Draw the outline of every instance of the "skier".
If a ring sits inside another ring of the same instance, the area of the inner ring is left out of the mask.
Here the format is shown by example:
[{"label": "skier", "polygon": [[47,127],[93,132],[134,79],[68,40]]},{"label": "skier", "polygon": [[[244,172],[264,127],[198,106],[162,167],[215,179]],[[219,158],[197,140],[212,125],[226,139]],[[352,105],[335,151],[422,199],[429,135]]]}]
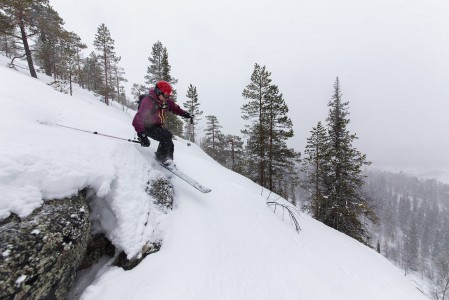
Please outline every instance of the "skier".
[{"label": "skier", "polygon": [[172,134],[168,129],[164,128],[164,123],[167,110],[177,115],[187,118],[193,119],[193,116],[179,107],[170,97],[173,89],[169,83],[165,81],[159,81],[155,86],[149,90],[149,94],[144,96],[144,98],[140,100],[139,108],[133,120],[132,124],[136,131],[142,147],[148,147],[150,144],[149,137],[160,142],[156,154],[156,159],[161,163],[166,166],[172,165],[173,161],[174,145],[172,139]]}]

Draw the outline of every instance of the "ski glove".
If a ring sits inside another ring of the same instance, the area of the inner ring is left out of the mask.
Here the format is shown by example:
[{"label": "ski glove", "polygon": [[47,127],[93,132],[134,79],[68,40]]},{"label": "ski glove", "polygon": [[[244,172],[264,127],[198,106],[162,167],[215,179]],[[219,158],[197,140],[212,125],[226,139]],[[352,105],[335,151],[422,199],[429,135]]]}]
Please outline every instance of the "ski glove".
[{"label": "ski glove", "polygon": [[150,146],[150,142],[145,132],[139,132],[138,134],[137,132],[138,139],[142,147],[148,147]]}]

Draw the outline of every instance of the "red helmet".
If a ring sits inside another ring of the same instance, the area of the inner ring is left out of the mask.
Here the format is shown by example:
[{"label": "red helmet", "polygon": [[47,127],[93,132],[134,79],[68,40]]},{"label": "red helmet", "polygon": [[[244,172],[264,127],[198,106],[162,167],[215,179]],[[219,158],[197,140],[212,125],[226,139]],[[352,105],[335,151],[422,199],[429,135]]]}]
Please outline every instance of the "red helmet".
[{"label": "red helmet", "polygon": [[156,85],[156,93],[157,95],[162,94],[170,96],[173,90],[171,86],[168,82],[164,81],[158,81]]}]

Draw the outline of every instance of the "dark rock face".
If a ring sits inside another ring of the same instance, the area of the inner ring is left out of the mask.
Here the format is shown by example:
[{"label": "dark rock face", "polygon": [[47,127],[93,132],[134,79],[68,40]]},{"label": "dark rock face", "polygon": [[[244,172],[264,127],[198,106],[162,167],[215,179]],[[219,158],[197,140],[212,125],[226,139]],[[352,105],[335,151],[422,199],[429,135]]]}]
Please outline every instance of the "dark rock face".
[{"label": "dark rock face", "polygon": [[73,282],[78,268],[84,256],[89,238],[90,232],[90,222],[89,209],[86,202],[86,194],[84,190],[76,196],[59,200],[51,200],[47,201],[26,218],[21,219],[15,215],[11,215],[8,219],[0,221],[0,299],[65,299],[68,292]]},{"label": "dark rock face", "polygon": [[88,268],[97,262],[104,256],[114,257],[115,253],[115,248],[110,241],[106,238],[104,234],[96,234],[90,236],[87,246],[86,252],[82,262],[80,265],[78,270],[82,270]]},{"label": "dark rock face", "polygon": [[145,257],[160,250],[161,246],[161,242],[160,241],[153,243],[149,243],[144,246],[142,250],[142,252],[139,256],[139,257],[129,260],[126,255],[125,252],[121,252],[115,260],[113,265],[116,266],[123,268],[125,270],[130,270],[137,266]]}]

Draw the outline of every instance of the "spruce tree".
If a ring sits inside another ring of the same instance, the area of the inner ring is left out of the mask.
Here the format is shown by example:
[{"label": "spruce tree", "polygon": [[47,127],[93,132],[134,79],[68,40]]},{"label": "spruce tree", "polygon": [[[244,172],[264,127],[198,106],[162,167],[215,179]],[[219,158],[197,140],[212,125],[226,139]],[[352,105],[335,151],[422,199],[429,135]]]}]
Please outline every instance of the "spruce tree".
[{"label": "spruce tree", "polygon": [[366,198],[362,191],[365,176],[362,173],[362,167],[371,163],[366,160],[366,155],[357,150],[353,145],[353,141],[357,139],[356,135],[349,132],[347,126],[350,121],[349,117],[348,106],[349,102],[343,102],[339,80],[337,76],[334,86],[334,93],[329,103],[329,114],[326,120],[328,129],[328,139],[326,163],[326,173],[330,180],[326,180],[325,192],[329,202],[323,221],[326,224],[346,234],[363,243],[368,244],[370,239],[363,218],[365,217],[374,222],[376,218],[373,211],[369,206]]},{"label": "spruce tree", "polygon": [[[162,80],[166,81],[171,84],[173,88],[172,98],[176,103],[177,97],[177,92],[174,88],[174,86],[179,81],[170,75],[171,67],[169,63],[167,50],[159,40],[153,45],[152,49],[152,53],[148,59],[150,64],[147,68],[147,73],[144,78],[145,82],[144,88],[145,86],[147,93],[150,88],[155,86],[158,81]],[[165,126],[168,129],[173,132],[174,135],[182,136],[183,127],[183,123],[176,115],[172,114],[167,114]],[[135,91],[141,90],[144,87],[140,85],[135,85]]]},{"label": "spruce tree", "polygon": [[201,119],[202,118],[198,118],[204,113],[199,109],[198,95],[196,87],[190,84],[186,95],[187,101],[183,105],[185,110],[195,117],[192,122],[189,118],[185,122],[185,137],[192,142],[195,143],[195,139],[196,133],[195,129]]},{"label": "spruce tree", "polygon": [[301,187],[306,190],[309,197],[309,204],[307,207],[314,218],[320,221],[324,221],[325,212],[330,210],[325,193],[325,181],[327,178],[325,167],[326,163],[325,161],[328,141],[327,130],[323,127],[321,122],[318,122],[316,127],[311,130],[311,135],[307,140],[307,144],[304,153],[301,170],[305,177],[301,181]]}]

